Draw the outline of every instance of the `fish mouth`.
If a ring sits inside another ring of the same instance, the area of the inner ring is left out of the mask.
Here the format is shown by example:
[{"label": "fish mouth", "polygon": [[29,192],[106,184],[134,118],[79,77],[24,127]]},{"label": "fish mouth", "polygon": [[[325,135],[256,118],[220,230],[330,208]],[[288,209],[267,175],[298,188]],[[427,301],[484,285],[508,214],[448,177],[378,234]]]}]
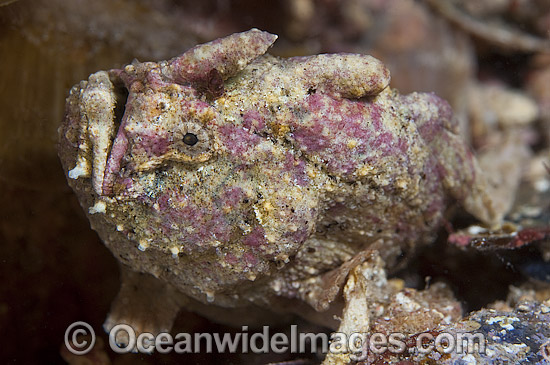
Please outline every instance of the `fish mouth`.
[{"label": "fish mouth", "polygon": [[[110,113],[111,119],[110,132],[106,142],[108,145],[105,149],[105,153],[100,153],[100,159],[97,174],[97,179],[94,173],[93,182],[94,190],[98,195],[109,196],[113,195],[113,187],[116,177],[116,173],[120,171],[122,159],[126,153],[128,146],[128,139],[123,128],[126,111],[126,107],[129,96],[129,91],[117,72],[110,71],[109,78],[111,82],[111,94],[114,99],[114,107]],[[94,150],[94,157],[96,155]]]}]

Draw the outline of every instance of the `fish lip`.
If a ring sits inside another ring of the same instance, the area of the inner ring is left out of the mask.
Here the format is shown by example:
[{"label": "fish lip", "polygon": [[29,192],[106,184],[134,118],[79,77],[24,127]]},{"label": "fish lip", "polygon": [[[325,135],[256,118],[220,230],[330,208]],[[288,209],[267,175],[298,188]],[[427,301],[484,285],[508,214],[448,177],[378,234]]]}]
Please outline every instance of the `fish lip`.
[{"label": "fish lip", "polygon": [[122,159],[125,155],[128,148],[128,140],[121,123],[110,149],[107,159],[99,195],[110,196],[114,195],[113,188],[116,176],[116,173],[120,171]]},{"label": "fish lip", "polygon": [[109,91],[112,101],[110,105],[106,105],[107,111],[109,115],[108,131],[104,137],[102,149],[97,148],[93,145],[93,159],[94,165],[99,162],[100,166],[94,166],[94,171],[92,178],[92,185],[97,195],[102,196],[111,196],[113,192],[113,187],[116,174],[120,169],[121,162],[127,150],[128,140],[123,127],[126,116],[126,107],[128,103],[129,95],[129,90],[122,77],[121,70],[110,70],[105,72],[109,83]]}]

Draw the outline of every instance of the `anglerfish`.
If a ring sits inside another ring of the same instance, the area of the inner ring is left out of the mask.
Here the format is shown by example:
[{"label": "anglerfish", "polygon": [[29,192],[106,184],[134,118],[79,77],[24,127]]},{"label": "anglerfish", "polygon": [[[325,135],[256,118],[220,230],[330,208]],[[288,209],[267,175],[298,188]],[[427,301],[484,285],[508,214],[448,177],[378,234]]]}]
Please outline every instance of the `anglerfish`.
[{"label": "anglerfish", "polygon": [[[456,120],[448,103],[431,93],[401,94],[389,87],[390,73],[381,61],[363,54],[323,54],[304,57],[278,58],[266,53],[278,36],[254,29],[197,46],[166,62],[134,62],[122,68],[96,72],[72,88],[66,104],[66,114],[59,132],[59,154],[68,178],[99,237],[123,265],[123,285],[106,326],[124,319],[149,330],[168,328],[181,305],[223,321],[238,322],[246,319],[226,313],[251,313],[252,308],[282,312],[326,311],[335,298],[348,270],[369,252],[377,251],[389,266],[419,245],[430,242],[443,222],[447,207],[456,203],[487,225],[498,220],[486,190],[486,182],[471,150],[459,135]],[[129,305],[141,308],[131,311]]]}]

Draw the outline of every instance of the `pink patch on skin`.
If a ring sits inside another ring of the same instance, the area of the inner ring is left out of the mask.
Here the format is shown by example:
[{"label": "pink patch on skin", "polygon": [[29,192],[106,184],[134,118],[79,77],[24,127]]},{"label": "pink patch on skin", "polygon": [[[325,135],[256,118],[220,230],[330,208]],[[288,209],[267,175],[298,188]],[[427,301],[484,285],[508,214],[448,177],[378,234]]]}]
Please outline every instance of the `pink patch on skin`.
[{"label": "pink patch on skin", "polygon": [[171,199],[171,193],[167,192],[164,193],[162,193],[157,199],[157,201],[156,201],[159,207],[159,211],[166,211],[171,208],[169,203]]},{"label": "pink patch on skin", "polygon": [[306,186],[309,182],[305,169],[305,163],[303,160],[299,160],[294,157],[292,153],[286,152],[284,167],[283,171],[291,173],[292,176],[297,185],[302,186]]},{"label": "pink patch on skin", "polygon": [[369,109],[370,114],[370,118],[372,125],[374,129],[378,130],[382,128],[382,119],[381,115],[382,111],[382,107],[377,104],[372,103],[374,104],[370,104],[370,111]]},{"label": "pink patch on skin", "polygon": [[141,142],[138,147],[141,147],[147,155],[148,157],[157,156],[161,156],[167,152],[170,142],[167,137],[154,135],[150,136],[151,135],[144,135]]},{"label": "pink patch on skin", "polygon": [[145,83],[154,90],[159,90],[164,87],[170,84],[166,82],[161,75],[160,72],[148,72],[146,75],[145,79]]},{"label": "pink patch on skin", "polygon": [[420,134],[424,140],[428,144],[434,140],[439,139],[442,134],[444,129],[439,119],[432,119],[428,121],[423,123],[418,129]]},{"label": "pink patch on skin", "polygon": [[261,142],[261,137],[251,133],[243,128],[229,124],[219,127],[219,133],[224,145],[229,151],[232,156],[242,162],[241,158],[246,154],[246,152],[252,149]]},{"label": "pink patch on skin", "polygon": [[393,140],[393,135],[389,132],[384,132],[382,133],[376,137],[371,145],[374,148],[379,150],[382,149],[387,149],[390,147]]},{"label": "pink patch on skin", "polygon": [[234,266],[238,263],[238,258],[230,252],[226,254],[225,257],[226,262],[231,265]]},{"label": "pink patch on skin", "polygon": [[[378,104],[365,101],[354,101],[346,99],[335,99],[323,94],[314,94],[306,97],[304,109],[311,111],[312,118],[301,122],[290,120],[289,124],[293,130],[292,136],[298,146],[309,153],[316,153],[327,165],[329,171],[345,175],[350,175],[356,170],[358,166],[372,158],[378,159],[380,156],[397,155],[401,156],[405,154],[408,147],[406,141],[398,140],[396,136],[386,129],[382,122],[382,109]],[[358,142],[355,148],[347,148],[347,144],[351,139]],[[323,130],[329,131],[323,136]]]},{"label": "pink patch on skin", "polygon": [[252,247],[259,247],[259,246],[267,244],[267,242],[264,236],[264,229],[260,227],[255,227],[251,232],[247,234],[243,241],[243,244]]},{"label": "pink patch on skin", "polygon": [[[437,162],[435,166],[435,172],[437,176],[437,181],[443,181],[443,180],[447,175],[448,177],[448,172],[445,167],[445,166],[438,162]],[[454,198],[461,199],[461,197],[460,197],[456,197]],[[466,191],[463,192],[466,193]]]},{"label": "pink patch on skin", "polygon": [[[302,243],[308,238],[310,234],[309,230],[307,226],[303,226],[296,231],[294,232],[289,232],[285,233],[283,237],[290,240],[295,243]],[[305,225],[305,222],[301,222],[299,223],[304,223]]]},{"label": "pink patch on skin", "polygon": [[310,182],[305,169],[305,162],[300,160],[298,164],[298,165],[295,166],[295,175],[294,173],[295,181],[298,186],[303,186],[301,187],[308,185],[309,183]]},{"label": "pink patch on skin", "polygon": [[[197,115],[201,115],[205,113],[213,108],[207,103],[203,101],[199,100],[193,100],[183,99],[181,102],[181,109],[184,114],[184,118],[189,119],[193,119]],[[196,91],[192,90],[190,97],[196,97]],[[185,88],[188,93],[189,91]]]},{"label": "pink patch on skin", "polygon": [[[418,126],[419,133],[428,144],[444,135],[445,126],[451,127],[456,124],[456,119],[454,119],[451,107],[446,101],[438,97],[434,94],[422,94],[424,98],[424,102],[428,102],[432,105],[437,107],[437,112],[433,114],[432,118],[428,120],[422,120],[427,117],[417,111],[411,114],[411,117]],[[418,96],[414,95],[408,95],[400,98],[404,105],[417,103],[418,99]]]},{"label": "pink patch on skin", "polygon": [[226,206],[235,207],[239,205],[241,203],[245,196],[243,190],[239,187],[234,187],[224,191],[219,202],[219,205],[223,207]]},{"label": "pink patch on skin", "polygon": [[[174,191],[167,191],[159,196],[156,201],[144,201],[143,203],[152,207],[154,202],[158,203],[159,208],[158,211],[168,230],[165,234],[173,235],[177,235],[181,237],[181,241],[186,243],[184,246],[187,252],[208,247],[210,243],[214,240],[225,243],[230,241],[231,234],[235,227],[227,221],[227,215],[223,212],[221,207],[212,206],[208,207],[199,207],[192,202],[188,201],[181,207],[176,208],[171,205],[169,201],[175,201],[181,203],[188,200],[186,196]],[[178,230],[173,230],[172,225],[181,226],[182,224],[190,226],[194,228],[193,233],[185,233],[182,237],[182,233]]]},{"label": "pink patch on skin", "polygon": [[114,175],[114,180],[112,186],[117,186],[117,193],[121,196],[132,196],[134,184],[134,182],[131,178],[127,177],[123,177],[117,174]]},{"label": "pink patch on skin", "polygon": [[261,115],[257,110],[250,110],[252,111],[247,111],[243,116],[243,127],[250,131],[254,133],[255,132],[262,130],[265,128],[265,123],[264,119]]},{"label": "pink patch on skin", "polygon": [[313,125],[309,127],[304,127],[296,129],[293,133],[293,138],[297,141],[300,146],[304,147],[306,151],[311,152],[318,152],[326,148],[330,145],[324,136],[322,136],[323,125],[319,121],[315,121]]},{"label": "pink patch on skin", "polygon": [[246,266],[251,267],[252,267],[257,265],[258,261],[257,257],[253,254],[249,252],[248,252],[243,255],[243,256],[244,261],[246,262]]},{"label": "pink patch on skin", "polygon": [[210,234],[214,236],[217,241],[224,242],[228,242],[230,238],[231,234],[233,230],[233,226],[226,221],[225,216],[222,211],[216,211],[214,215],[211,220],[207,223],[207,227],[210,232]]},{"label": "pink patch on skin", "polygon": [[401,154],[406,155],[408,150],[408,143],[406,139],[402,138],[398,138],[397,142],[396,147],[400,152]]}]

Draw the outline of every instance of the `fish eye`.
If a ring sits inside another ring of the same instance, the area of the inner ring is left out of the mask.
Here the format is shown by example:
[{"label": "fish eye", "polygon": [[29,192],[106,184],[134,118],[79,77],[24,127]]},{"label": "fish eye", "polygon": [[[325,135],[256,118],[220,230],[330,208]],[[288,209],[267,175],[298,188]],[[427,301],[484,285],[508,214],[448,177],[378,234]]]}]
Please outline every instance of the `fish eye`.
[{"label": "fish eye", "polygon": [[195,134],[191,133],[186,133],[183,138],[183,142],[187,145],[189,146],[193,146],[198,143],[198,138]]},{"label": "fish eye", "polygon": [[184,120],[178,127],[172,134],[172,141],[170,151],[170,160],[177,162],[195,163],[207,161],[213,155],[212,144],[212,137],[209,130],[201,123],[194,121],[188,121]]}]

